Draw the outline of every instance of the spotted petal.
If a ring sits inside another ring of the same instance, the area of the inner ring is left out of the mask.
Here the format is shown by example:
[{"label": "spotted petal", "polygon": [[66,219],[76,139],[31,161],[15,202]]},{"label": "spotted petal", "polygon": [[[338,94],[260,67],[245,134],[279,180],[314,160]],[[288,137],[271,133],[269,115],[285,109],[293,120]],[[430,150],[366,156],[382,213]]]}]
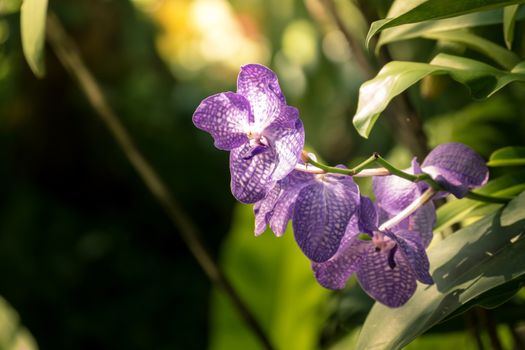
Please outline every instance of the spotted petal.
[{"label": "spotted petal", "polygon": [[209,132],[213,138],[215,147],[224,150],[230,150],[240,146],[248,141],[245,130],[249,122],[251,111],[250,106],[246,98],[241,95],[230,92],[226,92],[211,96],[203,100],[197,108],[192,118],[194,125],[200,129]]},{"label": "spotted petal", "polygon": [[373,202],[367,197],[361,195],[360,200],[360,207],[359,220],[358,222],[360,231],[370,234],[377,230],[378,221],[378,217],[376,208]]},{"label": "spotted petal", "polygon": [[430,243],[433,237],[433,230],[436,220],[436,215],[434,203],[430,202],[420,208],[413,214],[408,218],[408,224],[405,228],[409,231],[416,232],[419,236],[424,247],[427,247]]},{"label": "spotted petal", "polygon": [[386,235],[396,242],[398,249],[396,256],[397,257],[403,256],[407,263],[414,273],[416,278],[423,283],[428,284],[434,284],[433,280],[429,273],[429,261],[420,237],[418,233],[404,230],[406,231],[399,231],[394,234],[389,232],[385,232]]},{"label": "spotted petal", "polygon": [[273,122],[264,130],[263,134],[268,140],[270,144],[274,149],[277,155],[277,164],[274,172],[272,175],[273,180],[277,181],[283,178],[287,175],[294,169],[300,158],[304,145],[304,141],[305,137],[303,125],[299,118],[298,112],[296,108],[288,106],[283,106],[283,110],[286,115],[279,119]]},{"label": "spotted petal", "polygon": [[308,258],[315,262],[324,262],[333,256],[337,251],[344,235],[348,224],[358,207],[359,203],[359,195],[357,187],[350,177],[339,177],[327,175],[327,179],[315,182],[303,188],[300,192],[296,201],[292,221],[295,238],[299,246]]},{"label": "spotted petal", "polygon": [[[420,196],[421,190],[420,185],[409,181],[394,175],[387,176],[373,177],[373,190],[377,200],[377,206],[379,207],[391,216],[395,215],[406,207],[418,197]],[[405,171],[412,174],[417,173],[419,169],[419,165],[415,159],[412,162],[412,167],[408,169],[405,169]]]},{"label": "spotted petal", "polygon": [[314,175],[308,173],[297,171],[292,171],[289,175],[282,180],[278,182],[281,187],[281,191],[277,200],[276,201],[272,210],[267,217],[267,222],[276,236],[283,236],[289,221],[292,217],[294,208],[298,195],[302,188],[314,181],[315,179]]},{"label": "spotted petal", "polygon": [[281,107],[285,104],[285,99],[282,93],[275,73],[266,67],[258,64],[249,64],[242,67],[237,80],[237,93],[245,97],[249,102],[251,106],[253,115],[252,120],[256,125],[265,127],[270,124],[273,120],[279,116]]},{"label": "spotted petal", "polygon": [[276,156],[273,149],[269,148],[264,152],[255,155],[247,160],[242,156],[248,153],[251,146],[247,143],[242,146],[234,149],[230,153],[231,190],[235,198],[241,202],[249,204],[257,202],[263,199],[274,184],[271,179],[271,175],[275,167],[275,160]]},{"label": "spotted petal", "polygon": [[267,194],[263,199],[259,201],[254,204],[255,224],[255,235],[258,236],[262,234],[265,231],[275,205],[281,193],[281,185],[278,181],[274,186]]},{"label": "spotted petal", "polygon": [[364,256],[363,254],[369,248],[370,242],[359,240],[355,234],[352,238],[341,244],[337,254],[327,261],[322,263],[313,262],[312,267],[316,280],[324,287],[330,289],[342,289],[352,274],[359,268]]},{"label": "spotted petal", "polygon": [[357,272],[357,278],[362,287],[371,297],[385,305],[391,307],[399,307],[406,303],[414,293],[417,285],[415,275],[406,259],[399,253],[395,255],[395,267],[389,266],[388,257],[388,252],[378,251],[376,252],[373,244],[369,244],[366,253],[363,254],[363,259]]},{"label": "spotted petal", "polygon": [[463,198],[469,190],[484,185],[488,179],[488,170],[482,157],[471,148],[461,143],[448,143],[440,145],[429,153],[422,165],[422,171],[428,174],[449,192],[453,194],[458,198]]}]

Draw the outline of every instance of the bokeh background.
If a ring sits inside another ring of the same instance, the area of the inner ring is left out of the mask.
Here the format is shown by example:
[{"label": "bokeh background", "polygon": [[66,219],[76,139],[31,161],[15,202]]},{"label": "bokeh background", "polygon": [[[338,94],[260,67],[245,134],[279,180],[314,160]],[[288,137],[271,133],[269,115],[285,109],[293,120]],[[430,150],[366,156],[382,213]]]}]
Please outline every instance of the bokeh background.
[{"label": "bokeh background", "polygon": [[[344,337],[350,343],[373,302],[351,282],[347,290],[332,294],[316,284],[308,262],[295,245],[291,231],[278,240],[270,233],[254,239],[251,207],[236,204],[229,190],[228,153],[214,149],[210,136],[191,124],[191,114],[202,99],[219,91],[234,90],[239,67],[249,62],[269,65],[277,74],[289,104],[298,107],[305,125],[308,146],[329,163],[354,164],[377,150],[402,167],[412,156],[396,140],[396,133],[387,120],[380,120],[368,141],[358,137],[351,124],[359,86],[366,79],[342,33],[320,0],[50,0],[50,9],[55,12],[77,44],[86,63],[102,87],[108,101],[202,233],[202,237],[280,349],[328,348]],[[22,55],[17,0],[0,0],[0,293],[6,301],[0,323],[0,338],[8,344],[19,331],[27,348],[66,349],[257,349],[257,341],[239,320],[224,296],[213,288],[159,205],[155,202],[78,87],[59,62],[50,47],[46,47],[46,77],[35,79]],[[431,145],[446,141],[464,141],[486,157],[496,148],[524,144],[523,88],[510,87],[508,92],[483,102],[472,102],[467,90],[445,78],[432,78],[409,91],[416,111],[422,116]],[[468,329],[473,327],[467,316],[449,322],[412,346],[438,344],[445,339],[439,332],[447,332],[450,344],[470,346]],[[436,42],[421,40],[391,46],[393,58],[428,61],[436,51]],[[357,38],[363,38],[369,26],[351,1],[335,1],[344,24]],[[519,321],[524,299],[523,292],[504,314],[482,316],[502,324]],[[384,16],[390,1],[369,1],[375,17]],[[452,46],[449,51],[465,49]]]}]

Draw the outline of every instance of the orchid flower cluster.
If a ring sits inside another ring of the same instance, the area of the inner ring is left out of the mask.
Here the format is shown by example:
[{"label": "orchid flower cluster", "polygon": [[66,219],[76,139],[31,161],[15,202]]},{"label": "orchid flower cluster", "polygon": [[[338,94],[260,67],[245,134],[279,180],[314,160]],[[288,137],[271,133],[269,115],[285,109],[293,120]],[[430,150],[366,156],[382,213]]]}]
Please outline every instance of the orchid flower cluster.
[{"label": "orchid flower cluster", "polygon": [[[321,167],[314,156],[303,151],[305,139],[304,129],[297,109],[287,105],[274,72],[262,65],[250,64],[241,68],[237,83],[237,92],[218,93],[203,100],[193,115],[193,122],[198,128],[210,133],[217,148],[230,152],[231,191],[238,201],[254,205],[256,235],[262,234],[268,225],[277,236],[283,235],[290,219],[297,244],[311,262],[315,277],[322,286],[331,289],[342,289],[351,275],[355,273],[360,284],[371,297],[390,307],[398,307],[406,303],[415,292],[417,281],[429,285],[433,283],[425,250],[432,239],[432,231],[436,216],[432,200],[450,193],[461,199],[469,190],[484,185],[488,178],[488,170],[483,159],[469,147],[458,143],[443,144],[434,149],[420,165],[415,158],[411,167],[403,172],[417,179],[425,179],[429,181],[411,181],[394,175],[386,168],[365,169],[361,167],[352,170],[340,165],[336,167]],[[361,194],[352,176],[372,176],[375,202]]]}]

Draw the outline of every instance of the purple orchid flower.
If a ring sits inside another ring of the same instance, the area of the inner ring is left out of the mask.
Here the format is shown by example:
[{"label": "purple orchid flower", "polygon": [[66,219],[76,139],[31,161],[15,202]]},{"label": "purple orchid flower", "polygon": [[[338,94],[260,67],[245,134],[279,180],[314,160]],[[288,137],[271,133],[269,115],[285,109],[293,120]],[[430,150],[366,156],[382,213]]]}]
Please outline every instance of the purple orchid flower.
[{"label": "purple orchid flower", "polygon": [[442,144],[433,149],[425,159],[421,166],[422,171],[430,176],[447,191],[459,198],[463,198],[470,189],[476,188],[484,185],[488,180],[489,172],[484,160],[481,156],[468,146],[460,143],[451,142],[451,143]]},{"label": "purple orchid flower", "polygon": [[[366,292],[376,300],[390,307],[398,307],[406,303],[414,293],[417,285],[417,281],[427,284],[432,284],[433,280],[429,273],[429,262],[424,249],[432,237],[432,230],[435,220],[435,212],[432,202],[423,205],[405,219],[387,226],[377,224],[385,219],[390,219],[396,211],[395,206],[396,197],[402,202],[407,196],[398,197],[398,193],[409,192],[407,184],[392,179],[374,184],[374,189],[379,193],[385,193],[387,197],[378,197],[378,203],[384,203],[376,206],[369,198],[361,197],[359,215],[354,217],[348,226],[337,253],[328,261],[321,263],[312,262],[312,266],[316,278],[321,285],[330,289],[342,289],[352,274],[356,273],[358,281]],[[387,190],[394,182],[406,191],[392,191],[389,198]],[[367,233],[369,240],[361,240],[359,233]],[[420,194],[419,188],[415,185],[411,190]],[[417,201],[427,195],[423,194]],[[383,208],[388,208],[389,212]]]},{"label": "purple orchid flower", "polygon": [[312,174],[298,171],[294,171],[281,181],[277,182],[266,198],[255,205],[254,210],[256,218],[256,235],[261,234],[268,223],[278,237],[283,234],[290,219],[292,220],[294,235],[297,243],[307,257],[312,261],[321,262],[328,260],[337,252],[350,220],[356,212],[359,206],[359,189],[351,177],[333,174]]},{"label": "purple orchid flower", "polygon": [[213,136],[215,148],[230,151],[231,190],[235,198],[244,203],[254,203],[264,198],[276,182],[284,178],[293,170],[299,159],[304,145],[304,129],[297,109],[287,105],[278,83],[277,76],[269,69],[259,64],[250,64],[242,67],[238,77],[236,93],[230,92],[219,93],[203,100],[193,115],[193,122],[198,128],[208,132]]}]

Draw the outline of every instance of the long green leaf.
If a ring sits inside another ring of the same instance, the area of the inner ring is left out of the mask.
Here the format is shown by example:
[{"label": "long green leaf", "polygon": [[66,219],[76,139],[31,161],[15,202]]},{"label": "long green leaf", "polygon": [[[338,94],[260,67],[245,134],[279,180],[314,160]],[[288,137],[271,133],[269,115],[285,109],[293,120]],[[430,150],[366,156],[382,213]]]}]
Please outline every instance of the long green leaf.
[{"label": "long green leaf", "polygon": [[522,193],[501,212],[495,213],[455,233],[432,247],[428,252],[434,285],[430,286],[419,285],[412,299],[401,308],[392,309],[376,303],[365,321],[358,342],[357,349],[399,349],[461,307],[475,298],[492,289],[525,275],[525,213],[522,209],[525,205],[525,193]]},{"label": "long green leaf", "polygon": [[[269,231],[257,238],[253,233],[253,211],[251,206],[239,205],[236,210],[231,231],[222,249],[221,258],[222,265],[235,286],[267,332],[276,349],[316,349],[324,321],[322,307],[330,292],[318,285],[313,276],[308,259],[301,253],[294,240],[291,230],[287,231],[283,237],[277,238]],[[229,302],[218,290],[212,294],[211,331],[209,350],[228,349],[259,349],[260,345],[241,321]]]},{"label": "long green leaf", "polygon": [[[503,206],[502,204],[493,204],[476,201],[468,199],[464,199],[460,200],[454,200],[440,207],[437,212],[437,221],[434,230],[437,231],[441,231],[455,224],[467,221],[471,223],[474,221],[494,212]],[[503,197],[512,197],[521,192],[525,191],[525,183],[521,177],[521,183],[493,192],[491,195]]]},{"label": "long green leaf", "polygon": [[[438,20],[433,20],[410,24],[406,24],[384,30],[380,34],[376,49],[377,52],[383,45],[394,42],[414,38],[420,37],[426,34],[462,29],[493,24],[502,23],[503,19],[503,8],[481,12],[477,12],[450,18]],[[525,7],[521,7],[516,14],[516,19],[520,19],[525,18]]]},{"label": "long green leaf", "polygon": [[[437,211],[437,218],[434,230],[440,231],[454,224],[458,223],[475,215],[484,214],[488,214],[502,206],[498,204],[490,204],[463,198],[462,200],[453,200],[440,207]],[[508,173],[489,182],[481,189],[475,192],[489,195],[498,196],[513,196],[525,190],[525,170]],[[487,211],[479,212],[480,208],[487,208]]]},{"label": "long green leaf", "polygon": [[433,74],[448,74],[455,80],[467,86],[475,98],[486,98],[513,81],[525,81],[525,62],[518,63],[511,71],[505,71],[475,60],[446,54],[439,54],[429,63],[393,61],[384,66],[376,77],[364,83],[359,90],[359,99],[356,113],[353,118],[353,124],[361,136],[367,138],[378,117],[392,99],[426,76]]},{"label": "long green leaf", "polygon": [[491,41],[466,31],[462,30],[455,30],[452,31],[429,33],[423,35],[422,37],[430,39],[453,42],[464,45],[485,55],[493,60],[505,69],[510,70],[520,61],[519,57],[513,52],[506,49],[496,44]]},{"label": "long green leaf", "polygon": [[397,17],[384,19],[373,22],[367,35],[366,42],[368,46],[370,40],[375,34],[384,29],[390,28],[405,24],[448,18],[475,12],[488,10],[492,9],[525,2],[525,0],[464,0],[460,1],[456,0],[429,0]]},{"label": "long green leaf", "polygon": [[21,14],[20,25],[21,23],[21,34],[23,51],[26,59],[31,69],[36,76],[40,78],[45,75],[45,70],[43,53],[45,34],[45,26],[48,0],[24,0],[20,10]]},{"label": "long green leaf", "polygon": [[507,48],[511,49],[514,35],[514,29],[519,7],[519,5],[514,5],[510,6],[504,7],[503,18],[504,37]]},{"label": "long green leaf", "polygon": [[495,151],[490,157],[489,162],[486,164],[491,167],[517,166],[525,165],[525,147],[506,147]]}]

